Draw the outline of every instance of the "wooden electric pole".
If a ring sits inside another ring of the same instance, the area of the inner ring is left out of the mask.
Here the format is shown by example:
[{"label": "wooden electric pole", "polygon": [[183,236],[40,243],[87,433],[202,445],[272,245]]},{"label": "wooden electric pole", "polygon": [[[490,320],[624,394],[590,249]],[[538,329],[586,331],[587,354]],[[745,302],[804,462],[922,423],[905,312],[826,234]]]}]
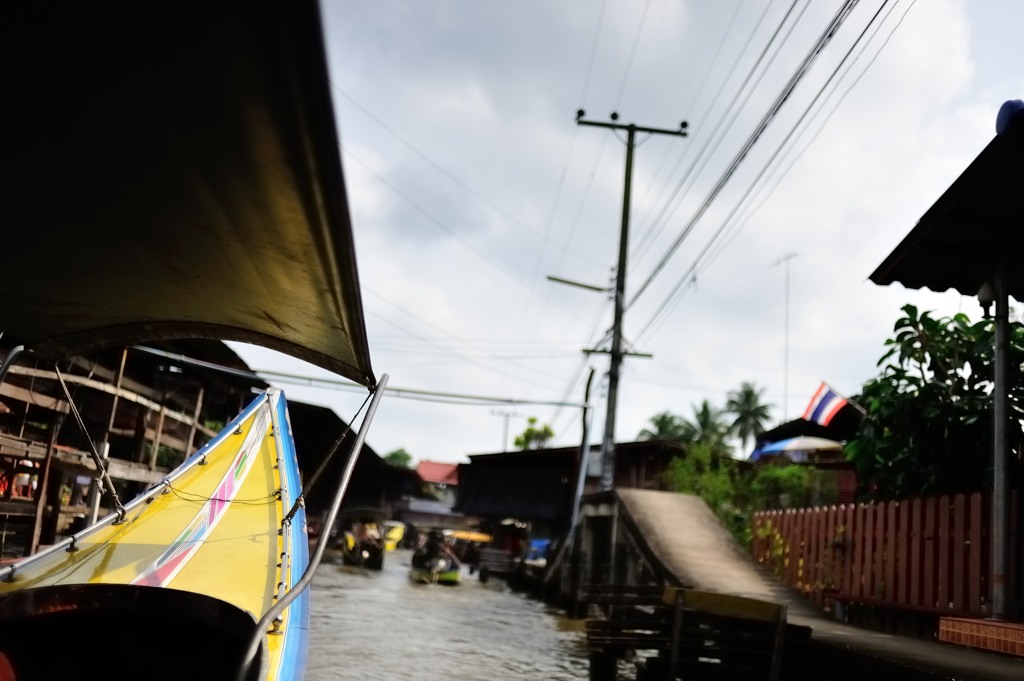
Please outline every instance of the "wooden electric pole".
[{"label": "wooden electric pole", "polygon": [[602,469],[601,490],[608,490],[613,487],[615,467],[614,432],[620,367],[623,355],[622,344],[622,323],[624,302],[632,169],[633,155],[636,133],[663,134],[687,137],[687,123],[683,121],[678,130],[657,129],[629,124],[620,124],[616,113],[611,114],[611,122],[588,121],[583,119],[585,113],[582,109],[577,112],[577,124],[627,131],[626,157],[624,191],[616,282],[614,294],[614,317],[611,342],[607,410],[602,448]]}]

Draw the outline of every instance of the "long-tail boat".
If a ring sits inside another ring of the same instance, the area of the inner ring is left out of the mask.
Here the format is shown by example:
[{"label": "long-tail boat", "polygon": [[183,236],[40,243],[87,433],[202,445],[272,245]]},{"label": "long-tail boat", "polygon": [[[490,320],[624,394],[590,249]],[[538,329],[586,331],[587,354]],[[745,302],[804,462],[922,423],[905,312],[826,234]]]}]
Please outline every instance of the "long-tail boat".
[{"label": "long-tail boat", "polygon": [[[21,359],[54,364],[102,350],[177,339],[208,339],[260,345],[307,361],[366,388],[368,406],[330,505],[327,527],[335,520],[387,376],[376,378],[371,367],[318,3],[314,0],[209,3],[187,0],[174,3],[11,3],[2,10],[7,129],[5,148],[4,266],[0,268],[0,334],[16,343],[0,363],[0,380]],[[94,446],[96,473],[113,502],[109,516],[0,571],[0,679],[66,678],[300,680],[306,667],[309,585],[324,550],[323,540],[311,552],[305,538],[304,491],[283,393],[272,388],[257,396],[232,423],[151,489],[122,504]]]}]

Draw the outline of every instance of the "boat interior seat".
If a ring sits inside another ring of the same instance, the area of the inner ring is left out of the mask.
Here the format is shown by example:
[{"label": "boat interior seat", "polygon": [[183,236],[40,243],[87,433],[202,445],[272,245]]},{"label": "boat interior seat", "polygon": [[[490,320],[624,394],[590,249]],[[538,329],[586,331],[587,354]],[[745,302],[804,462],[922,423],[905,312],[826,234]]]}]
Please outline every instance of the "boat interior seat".
[{"label": "boat interior seat", "polygon": [[[252,615],[225,602],[207,596],[165,588],[124,585],[85,584],[22,589],[0,597],[0,655],[4,656],[17,681],[49,681],[62,678],[144,679],[155,681],[176,679],[234,681],[256,623]],[[246,679],[256,680],[260,664],[255,664]]]}]

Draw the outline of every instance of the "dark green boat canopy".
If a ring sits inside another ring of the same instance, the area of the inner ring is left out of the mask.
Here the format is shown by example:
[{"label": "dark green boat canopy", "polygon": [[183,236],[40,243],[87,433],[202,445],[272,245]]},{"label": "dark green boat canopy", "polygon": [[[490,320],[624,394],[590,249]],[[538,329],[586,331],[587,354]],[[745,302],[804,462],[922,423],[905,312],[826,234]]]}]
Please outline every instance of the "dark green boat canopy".
[{"label": "dark green boat canopy", "polygon": [[12,3],[3,9],[6,129],[0,303],[0,331],[41,355],[69,356],[114,346],[183,338],[206,338],[254,343],[301,358],[368,387],[376,383],[370,362],[351,227],[317,2],[245,2],[241,3]]}]

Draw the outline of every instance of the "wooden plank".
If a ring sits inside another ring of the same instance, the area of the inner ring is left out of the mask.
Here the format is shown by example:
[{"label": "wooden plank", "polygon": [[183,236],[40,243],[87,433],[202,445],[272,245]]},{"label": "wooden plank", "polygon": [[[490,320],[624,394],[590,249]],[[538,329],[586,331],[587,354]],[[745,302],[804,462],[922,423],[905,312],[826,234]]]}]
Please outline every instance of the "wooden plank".
[{"label": "wooden plank", "polygon": [[588,631],[625,631],[633,629],[641,629],[645,630],[661,628],[665,630],[669,612],[665,610],[663,615],[661,611],[656,615],[636,610],[630,610],[613,617],[593,617],[584,621],[584,628]]},{"label": "wooden plank", "polygon": [[896,511],[900,505],[895,502],[890,502],[885,505],[886,519],[886,562],[885,566],[886,574],[886,600],[896,602],[896,539],[899,529],[896,523]]},{"label": "wooden plank", "polygon": [[805,598],[809,598],[812,586],[811,575],[813,564],[812,552],[814,527],[814,520],[813,509],[809,508],[800,509],[804,517],[804,524],[802,534],[801,550],[802,559],[800,565],[800,577],[798,585],[801,593]]},{"label": "wooden plank", "polygon": [[727,594],[674,587],[666,587],[661,601],[667,605],[675,605],[677,593],[681,591],[686,609],[699,613],[705,613],[725,617],[766,622],[777,622],[785,618],[786,606],[777,603]]},{"label": "wooden plank", "polygon": [[910,538],[911,542],[910,569],[910,584],[909,601],[912,606],[921,606],[921,584],[922,580],[921,569],[921,498],[914,498],[911,504],[911,517]]},{"label": "wooden plank", "polygon": [[841,507],[843,520],[843,531],[844,535],[843,542],[843,575],[840,590],[841,595],[848,600],[852,594],[853,556],[853,543],[854,539],[853,524],[854,513],[852,504],[847,504]]},{"label": "wooden plank", "polygon": [[818,589],[818,568],[819,526],[820,516],[817,508],[812,508],[807,510],[808,519],[804,587],[803,592],[806,598],[812,602],[816,602],[816,593]]},{"label": "wooden plank", "polygon": [[775,575],[780,579],[784,579],[785,553],[785,547],[787,540],[784,527],[785,514],[780,511],[773,511],[770,516],[771,520],[771,528],[766,540],[766,548],[767,564]]},{"label": "wooden plank", "polygon": [[[683,632],[684,626],[687,624],[685,612],[685,592],[677,591],[672,599],[673,609],[673,616],[669,654],[669,666],[667,671],[671,681],[674,681],[671,678],[679,667],[680,649],[683,644],[684,635]],[[667,593],[667,597],[672,598]]]},{"label": "wooden plank", "polygon": [[858,504],[855,512],[854,531],[853,537],[854,541],[853,564],[851,596],[854,600],[859,600],[864,596],[863,591],[863,563],[864,543],[865,539],[864,534],[864,524],[865,506],[862,504]]},{"label": "wooden plank", "polygon": [[952,580],[952,595],[953,609],[959,611],[964,610],[965,600],[965,544],[966,538],[965,534],[966,508],[964,495],[959,494],[954,497],[953,504],[953,532],[952,549],[953,555]]},{"label": "wooden plank", "polygon": [[885,567],[886,549],[886,534],[888,530],[885,523],[886,515],[886,508],[884,504],[874,504],[875,524],[875,549],[874,564],[872,570],[874,582],[871,593],[873,597],[882,597],[887,587]]},{"label": "wooden plank", "polygon": [[[66,383],[81,385],[100,392],[106,393],[143,406],[154,411],[160,410],[163,406],[156,401],[138,393],[87,377],[73,374],[63,374]],[[53,371],[20,366],[9,367],[9,374],[57,381],[57,374]],[[174,410],[166,410],[167,417],[189,426],[194,426],[201,432],[210,437],[214,437],[217,432],[197,422],[190,416]],[[31,403],[36,404],[39,400],[33,396]],[[68,412],[66,405],[60,411]],[[156,391],[152,390],[154,399]],[[54,404],[62,404],[59,400]]]},{"label": "wooden plank", "polygon": [[754,561],[761,565],[770,566],[770,559],[767,550],[770,541],[772,522],[770,512],[758,512],[753,515],[752,528],[752,535],[751,550]]},{"label": "wooden plank", "polygon": [[644,622],[609,620],[592,620],[587,622],[585,631],[588,638],[596,638],[608,636],[632,636],[638,638],[643,638],[653,636],[661,636],[668,637],[671,633],[667,623],[660,623],[665,626],[652,622]]},{"label": "wooden plank", "polygon": [[792,526],[790,535],[792,539],[788,545],[790,551],[786,562],[787,574],[785,581],[795,587],[800,588],[800,570],[803,559],[803,551],[804,515],[799,509],[791,509],[786,511],[790,518]]},{"label": "wooden plank", "polygon": [[828,548],[829,539],[827,533],[828,512],[826,507],[816,507],[815,512],[817,519],[815,525],[814,550],[813,592],[813,601],[818,607],[822,607],[828,564],[828,556],[830,552]]},{"label": "wooden plank", "polygon": [[937,561],[938,565],[937,578],[937,604],[939,608],[947,608],[952,606],[950,582],[950,562],[951,518],[950,501],[948,496],[941,496],[938,502],[939,509],[938,514],[939,527],[937,536],[938,548]]},{"label": "wooden plank", "polygon": [[583,595],[590,595],[613,594],[633,594],[654,595],[660,598],[664,590],[664,586],[659,584],[646,584],[642,585],[630,584],[587,584],[582,587]]},{"label": "wooden plank", "polygon": [[596,594],[584,595],[583,599],[584,603],[599,605],[642,606],[654,606],[663,607],[660,594],[653,595],[641,594]]},{"label": "wooden plank", "polygon": [[[837,556],[838,552],[835,547],[836,537],[836,529],[838,522],[838,511],[837,506],[833,505],[828,507],[825,531],[825,553],[827,564],[826,570],[825,585],[831,592],[828,600],[832,599],[838,584],[838,580],[837,567],[838,563]],[[823,597],[821,605],[826,605],[825,600]]]},{"label": "wooden plank", "polygon": [[802,593],[807,594],[809,585],[808,582],[810,566],[811,526],[813,520],[810,509],[801,509],[802,523],[800,533],[800,544],[799,578],[798,585]]},{"label": "wooden plank", "polygon": [[618,636],[611,635],[607,636],[599,636],[588,639],[588,647],[593,648],[608,648],[612,647],[619,648],[623,650],[639,650],[668,649],[671,642],[669,634],[662,637],[649,637],[639,638],[627,636]]},{"label": "wooden plank", "polygon": [[969,507],[969,542],[967,599],[966,608],[982,617],[982,565],[983,545],[982,524],[983,520],[982,499],[980,493],[975,493],[970,496]]},{"label": "wooden plank", "polygon": [[[704,631],[686,640],[706,641],[710,638],[714,643],[700,647],[700,658],[719,660],[720,665],[712,668],[717,672],[736,674],[738,678],[755,678],[766,674],[771,681],[777,681],[781,668],[781,662],[786,631],[786,606],[766,601],[690,589],[682,591],[687,613],[693,611],[699,614],[710,614],[717,618],[734,619],[738,622],[732,632],[720,622],[712,632]],[[766,632],[760,640],[756,631],[749,626],[752,619],[766,625]],[[679,603],[679,592],[666,590],[666,597],[671,598],[672,602]]]},{"label": "wooden plank", "polygon": [[924,577],[922,597],[922,603],[926,608],[936,608],[936,580],[938,567],[936,557],[936,520],[937,506],[935,497],[928,497],[925,502],[924,511],[925,515],[923,545],[923,567]]},{"label": "wooden plank", "polygon": [[755,512],[751,517],[751,528],[750,553],[753,560],[758,564],[762,564],[761,557],[761,547],[762,541],[760,536],[764,514],[764,512]]},{"label": "wooden plank", "polygon": [[876,595],[873,569],[875,558],[875,508],[873,504],[864,507],[864,550],[861,563],[862,585],[862,597],[872,597]]},{"label": "wooden plank", "polygon": [[904,606],[909,604],[909,580],[910,576],[909,563],[909,520],[910,508],[908,502],[898,502],[897,557],[897,603]]},{"label": "wooden plank", "polygon": [[784,554],[782,580],[791,586],[795,585],[795,581],[793,564],[795,559],[796,552],[794,548],[796,541],[795,533],[796,513],[795,509],[786,509],[784,512],[784,528],[783,532],[784,540]]}]

